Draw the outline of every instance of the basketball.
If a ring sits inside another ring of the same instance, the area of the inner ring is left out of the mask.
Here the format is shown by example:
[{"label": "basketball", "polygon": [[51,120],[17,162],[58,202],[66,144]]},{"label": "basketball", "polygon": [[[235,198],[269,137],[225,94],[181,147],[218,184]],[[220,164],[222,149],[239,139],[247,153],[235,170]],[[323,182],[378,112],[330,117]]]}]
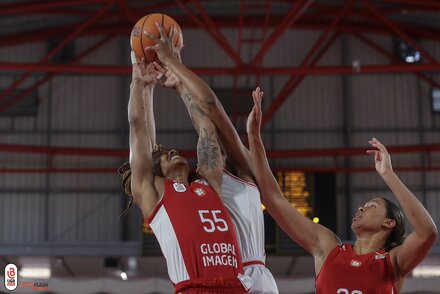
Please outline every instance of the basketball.
[{"label": "basketball", "polygon": [[143,58],[145,59],[146,63],[150,63],[154,61],[160,63],[160,61],[157,57],[155,51],[145,50],[145,47],[156,45],[155,41],[150,39],[144,32],[145,31],[152,35],[157,36],[155,37],[160,38],[160,33],[155,23],[157,22],[161,24],[168,35],[173,24],[177,27],[177,32],[172,41],[178,47],[182,47],[183,39],[182,32],[179,25],[174,19],[167,15],[160,13],[155,13],[146,15],[137,21],[132,30],[130,40],[131,49],[135,52],[138,62]]}]

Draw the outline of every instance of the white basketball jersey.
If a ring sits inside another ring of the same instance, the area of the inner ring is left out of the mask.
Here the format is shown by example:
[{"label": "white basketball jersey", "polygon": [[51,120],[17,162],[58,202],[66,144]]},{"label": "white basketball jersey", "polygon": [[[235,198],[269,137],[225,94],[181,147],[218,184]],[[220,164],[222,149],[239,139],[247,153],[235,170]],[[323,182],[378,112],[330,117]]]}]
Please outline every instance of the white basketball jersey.
[{"label": "white basketball jersey", "polygon": [[[270,271],[263,265],[265,262],[265,257],[264,218],[262,211],[262,204],[259,190],[255,184],[246,182],[239,178],[231,174],[225,170],[222,177],[222,200],[233,222],[237,236],[238,243],[241,253],[245,274],[251,277],[254,282],[248,293],[251,294],[263,293],[268,294],[279,294],[277,286],[274,278]],[[245,262],[259,261],[263,263],[246,266]]]},{"label": "white basketball jersey", "polygon": [[264,236],[264,219],[262,211],[262,205],[258,188],[253,184],[245,182],[226,171],[224,171],[222,179],[222,200],[234,224],[241,253],[243,262],[259,260],[265,262]]}]

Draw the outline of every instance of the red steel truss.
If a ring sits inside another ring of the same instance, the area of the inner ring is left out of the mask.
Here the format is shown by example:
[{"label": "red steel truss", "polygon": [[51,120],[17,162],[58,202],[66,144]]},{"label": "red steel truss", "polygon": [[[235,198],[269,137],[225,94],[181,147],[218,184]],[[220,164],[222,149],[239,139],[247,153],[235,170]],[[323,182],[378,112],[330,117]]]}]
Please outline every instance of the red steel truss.
[{"label": "red steel truss", "polygon": [[[345,167],[340,163],[342,157],[366,156],[366,148],[329,148],[312,150],[308,149],[302,150],[267,150],[267,156],[271,158],[280,158],[331,157],[334,161],[334,165],[327,167],[309,167],[279,168],[276,170],[299,170],[307,172],[369,172],[376,171],[370,166]],[[16,145],[0,144],[0,152],[34,154],[46,154],[52,156],[83,156],[128,158],[129,150],[121,149],[97,148],[81,148]],[[425,166],[397,166],[393,169],[404,171],[440,171],[440,166],[432,165],[431,158],[431,154],[440,152],[440,144],[432,144],[428,145],[396,146],[388,146],[387,148],[390,153],[397,154],[402,154],[419,153],[427,155],[428,160]],[[0,168],[0,173],[39,173],[43,172],[54,173],[115,173],[115,167],[109,167],[60,168],[51,167],[47,168]],[[179,154],[187,158],[196,158],[196,150],[179,150]]]},{"label": "red steel truss", "polygon": [[[439,28],[393,19],[392,15],[414,13],[418,14],[440,12],[440,2],[432,0],[356,0],[340,1],[340,5],[332,5],[310,0],[267,0],[258,2],[239,0],[232,2],[193,0],[156,1],[152,5],[149,1],[131,0],[42,0],[0,5],[0,17],[10,17],[28,15],[66,15],[79,19],[76,23],[60,24],[32,30],[17,31],[2,35],[0,39],[0,47],[4,47],[58,39],[62,40],[58,45],[36,63],[14,63],[0,59],[0,70],[23,72],[22,76],[0,93],[0,101],[6,98],[33,73],[39,72],[47,75],[1,106],[0,112],[5,110],[58,74],[70,73],[128,75],[131,70],[129,66],[110,65],[85,65],[80,63],[82,58],[106,44],[113,37],[119,35],[128,36],[134,22],[146,13],[160,11],[171,15],[184,28],[194,28],[206,31],[210,37],[234,63],[234,68],[216,67],[193,68],[199,75],[234,76],[234,87],[238,87],[237,78],[242,77],[273,75],[288,75],[290,78],[264,113],[263,124],[267,124],[307,75],[327,75],[385,73],[412,73],[432,87],[440,87],[440,83],[429,77],[429,72],[440,72],[440,63],[415,40],[422,39],[440,42]],[[366,46],[389,58],[389,63],[380,65],[363,64],[358,68],[343,66],[315,66],[321,57],[343,33],[356,37]],[[264,67],[264,57],[286,31],[293,29],[307,29],[323,31],[300,64],[287,65],[283,67]],[[421,53],[424,62],[417,64],[405,64],[388,51],[370,39],[366,34],[378,34],[399,37]],[[0,152],[21,152],[60,155],[127,156],[127,150],[111,150],[109,155],[102,148],[95,152],[91,149],[4,145],[0,145]],[[74,39],[90,35],[102,37],[100,41],[79,55],[70,64],[52,64],[49,60]],[[359,155],[360,149],[336,149],[332,150],[268,151],[268,157],[325,156],[337,157]],[[438,145],[421,146],[389,148],[394,152],[405,151],[429,154],[440,150]],[[73,169],[52,169],[22,169],[21,172],[107,172],[105,168]],[[232,44],[222,33],[222,28],[236,28],[238,33],[237,44]],[[256,47],[256,54],[246,61],[240,49],[244,42]],[[235,3],[237,8],[222,15],[214,12],[213,3],[219,7],[225,3]],[[263,31],[258,37],[248,38],[242,35],[244,28],[258,28]],[[284,14],[270,14],[271,8],[283,7]],[[334,171],[345,172],[362,168],[342,168],[335,165]],[[437,170],[429,164],[425,167],[413,167],[414,169]],[[20,169],[0,169],[0,172],[20,172]],[[187,156],[194,156],[194,151],[187,151]],[[260,17],[246,18],[253,13]]]}]

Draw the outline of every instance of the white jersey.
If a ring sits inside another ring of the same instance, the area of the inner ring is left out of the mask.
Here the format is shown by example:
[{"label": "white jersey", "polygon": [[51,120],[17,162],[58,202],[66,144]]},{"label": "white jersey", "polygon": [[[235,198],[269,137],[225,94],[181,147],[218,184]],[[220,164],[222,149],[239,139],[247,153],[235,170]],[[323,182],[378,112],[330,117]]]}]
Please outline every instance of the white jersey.
[{"label": "white jersey", "polygon": [[[265,243],[264,234],[264,217],[262,211],[262,205],[259,190],[255,184],[246,182],[224,170],[222,178],[222,200],[233,222],[237,236],[238,243],[241,253],[245,274],[249,276],[254,280],[254,284],[249,291],[249,293],[264,293],[268,294],[279,293],[274,279],[271,273],[265,266],[265,251],[264,247]],[[247,266],[246,263],[252,264]]]}]

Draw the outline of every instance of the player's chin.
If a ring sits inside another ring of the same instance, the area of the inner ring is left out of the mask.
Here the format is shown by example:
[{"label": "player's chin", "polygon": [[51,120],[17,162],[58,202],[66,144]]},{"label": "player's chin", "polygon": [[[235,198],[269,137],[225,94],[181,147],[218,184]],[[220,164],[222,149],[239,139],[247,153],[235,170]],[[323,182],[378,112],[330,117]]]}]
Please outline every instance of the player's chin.
[{"label": "player's chin", "polygon": [[182,167],[184,166],[188,168],[189,170],[189,165],[187,161],[185,160],[187,159],[182,158],[178,158],[174,160],[173,159],[172,164],[173,166],[177,166]]},{"label": "player's chin", "polygon": [[353,230],[357,229],[360,225],[358,219],[353,219],[351,225],[351,229]]}]

